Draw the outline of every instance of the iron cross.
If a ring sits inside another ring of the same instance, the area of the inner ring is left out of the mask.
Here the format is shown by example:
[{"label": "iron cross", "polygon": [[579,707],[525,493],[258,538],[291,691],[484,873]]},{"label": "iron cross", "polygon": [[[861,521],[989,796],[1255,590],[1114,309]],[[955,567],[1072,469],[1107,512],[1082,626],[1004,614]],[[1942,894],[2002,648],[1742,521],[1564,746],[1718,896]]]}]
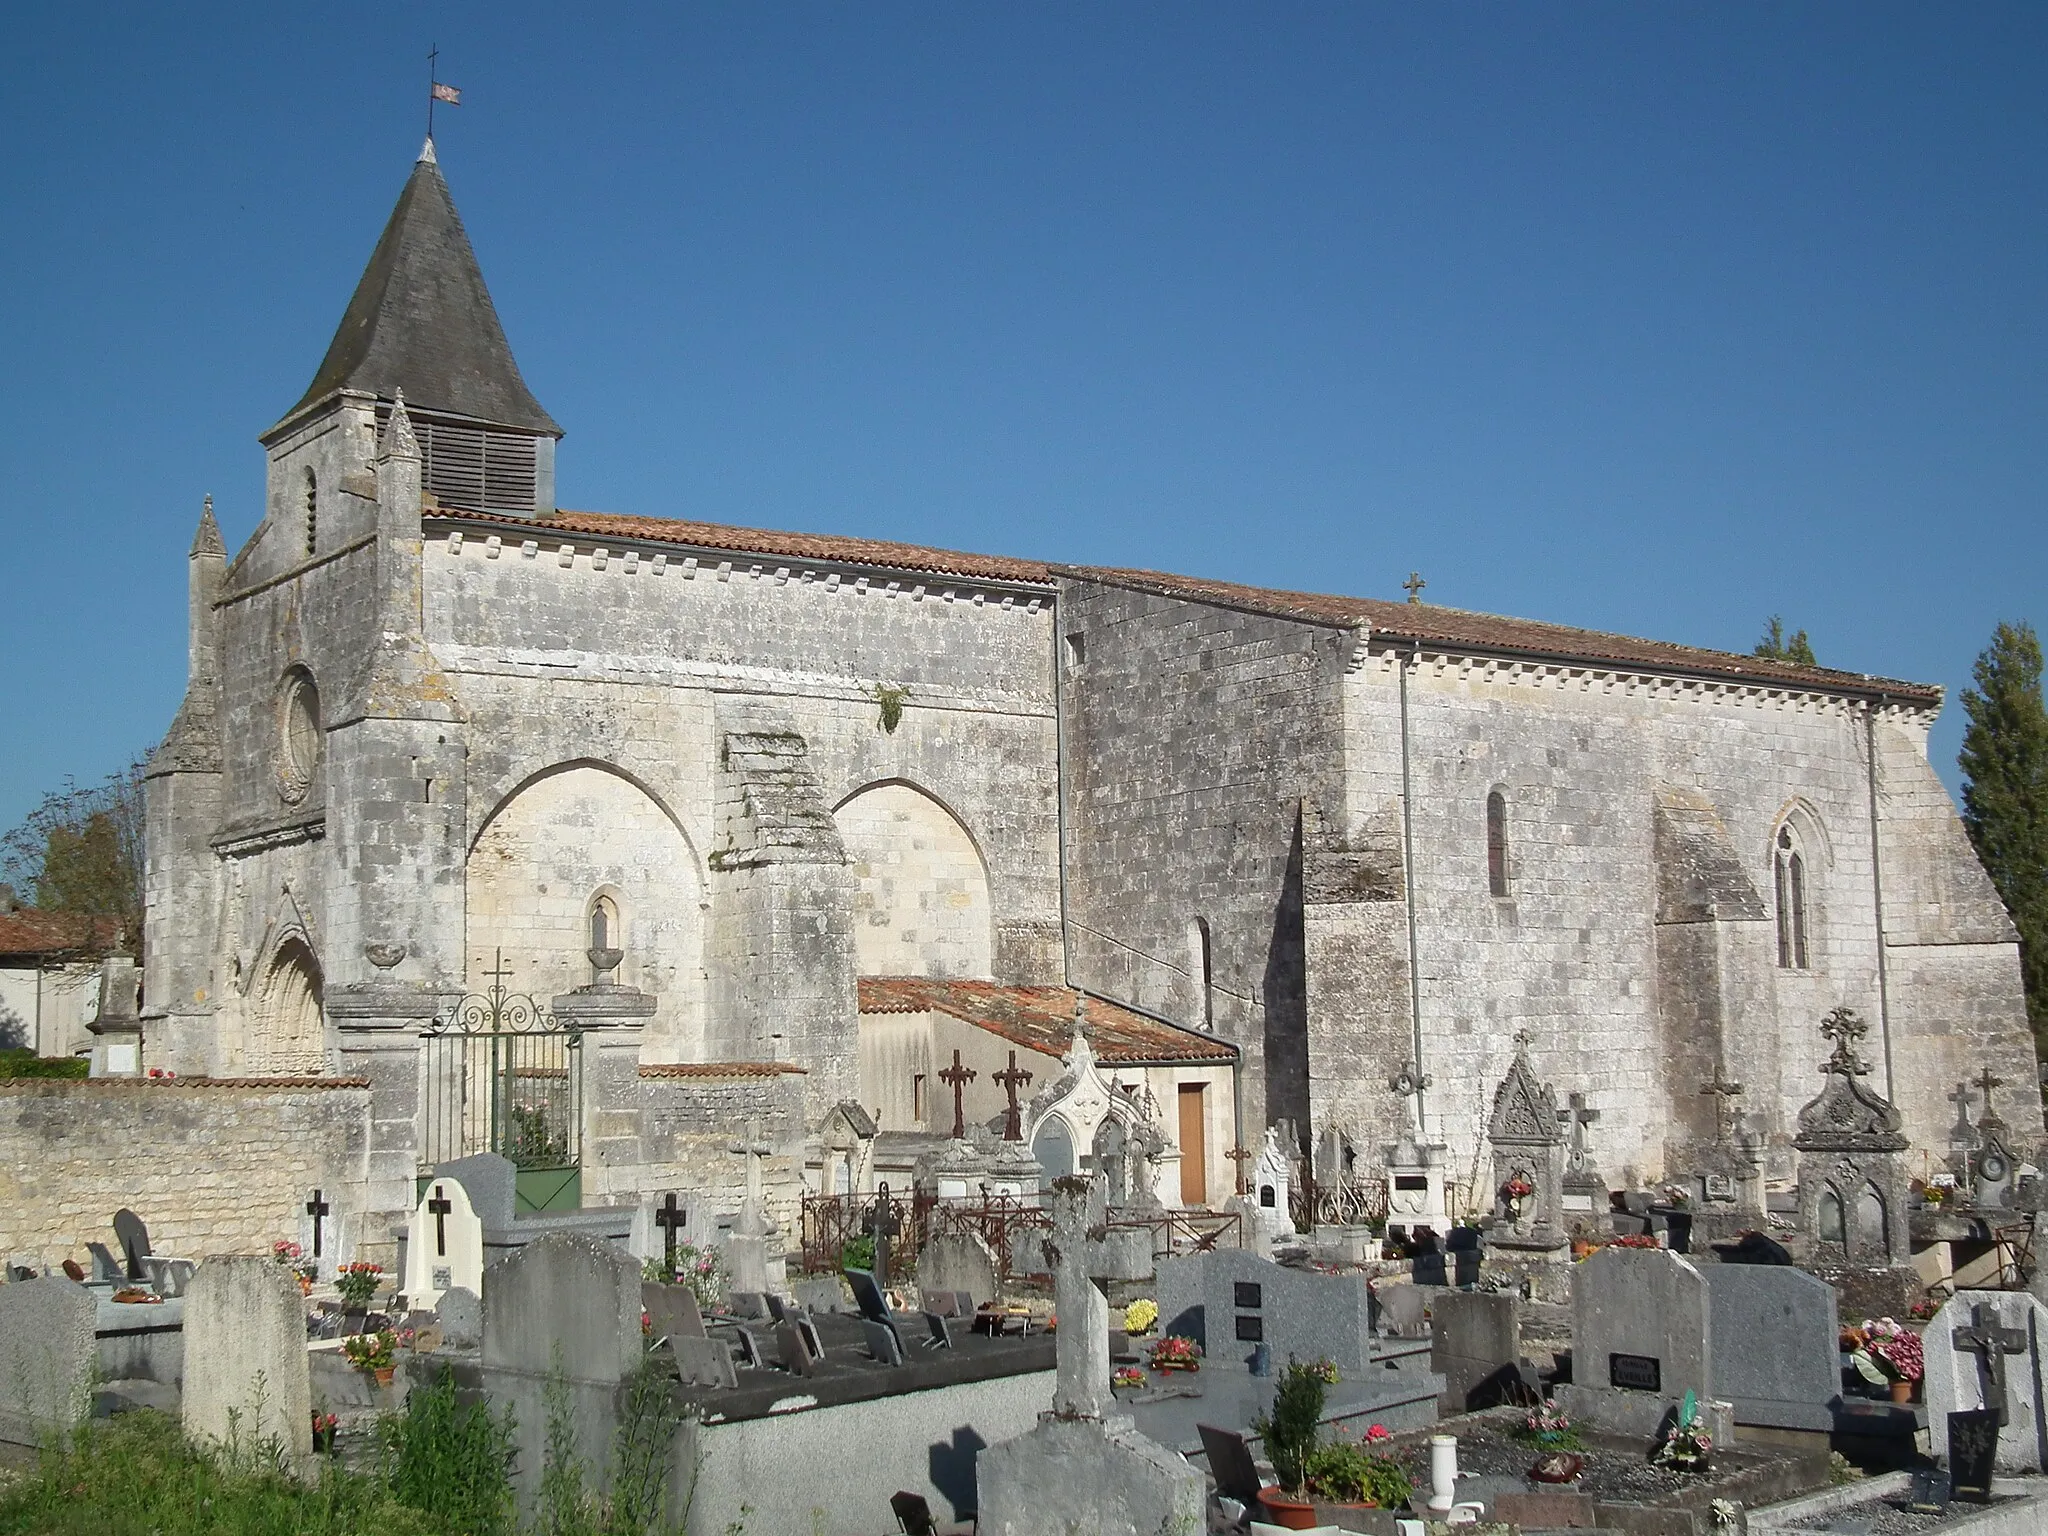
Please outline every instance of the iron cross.
[{"label": "iron cross", "polygon": [[993,1074],[992,1081],[1004,1088],[1008,1100],[1004,1126],[1003,1139],[1014,1142],[1021,1140],[1021,1117],[1017,1090],[1033,1081],[1033,1072],[1017,1068],[1015,1050],[1008,1052],[1009,1068]]},{"label": "iron cross", "polygon": [[1235,1166],[1235,1193],[1240,1196],[1245,1194],[1247,1189],[1244,1171],[1244,1164],[1258,1155],[1252,1150],[1239,1145],[1224,1154]]},{"label": "iron cross", "polygon": [[1980,1378],[1986,1406],[1995,1409],[2000,1426],[2008,1424],[2005,1355],[2024,1352],[2029,1344],[2024,1330],[2003,1327],[1993,1306],[1979,1302],[1973,1308],[1971,1326],[1953,1330],[1953,1343],[1957,1349],[1977,1354]]},{"label": "iron cross", "polygon": [[304,1208],[313,1221],[312,1242],[312,1256],[317,1259],[322,1256],[322,1238],[324,1218],[331,1212],[331,1207],[323,1198],[323,1191],[316,1189]]},{"label": "iron cross", "polygon": [[955,1140],[964,1137],[964,1086],[979,1075],[974,1069],[963,1067],[959,1048],[953,1050],[953,1065],[938,1074],[941,1079],[952,1087],[954,1102],[954,1120],[951,1134]]},{"label": "iron cross", "polygon": [[1420,603],[1420,592],[1427,586],[1427,582],[1419,576],[1419,572],[1411,571],[1408,580],[1402,584],[1404,589],[1408,594],[1408,601],[1411,605]]},{"label": "iron cross", "polygon": [[1729,1122],[1734,1114],[1734,1100],[1744,1092],[1742,1083],[1726,1081],[1721,1068],[1717,1063],[1713,1080],[1701,1085],[1700,1093],[1715,1095],[1716,1141],[1726,1141],[1731,1128]]},{"label": "iron cross", "polygon": [[1571,1138],[1570,1161],[1574,1164],[1582,1163],[1585,1155],[1585,1133],[1588,1126],[1599,1121],[1601,1112],[1588,1108],[1584,1093],[1572,1092],[1568,1097],[1568,1108],[1557,1112],[1558,1121],[1567,1127]]},{"label": "iron cross", "polygon": [[656,1211],[654,1220],[664,1231],[665,1262],[669,1276],[673,1278],[675,1269],[676,1251],[679,1230],[687,1223],[687,1213],[680,1208],[676,1192],[672,1190],[666,1193],[663,1204]]},{"label": "iron cross", "polygon": [[447,1199],[442,1185],[435,1184],[433,1197],[427,1203],[426,1210],[434,1216],[436,1224],[436,1242],[437,1256],[446,1256],[445,1233],[445,1217],[453,1211],[452,1202]]}]

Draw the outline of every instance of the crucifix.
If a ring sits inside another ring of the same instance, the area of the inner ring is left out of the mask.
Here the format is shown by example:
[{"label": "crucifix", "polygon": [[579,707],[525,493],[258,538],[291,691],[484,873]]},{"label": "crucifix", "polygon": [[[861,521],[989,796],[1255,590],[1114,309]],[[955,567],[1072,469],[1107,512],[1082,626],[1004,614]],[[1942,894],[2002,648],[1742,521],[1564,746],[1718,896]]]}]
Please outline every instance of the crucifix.
[{"label": "crucifix", "polygon": [[1004,1124],[1003,1140],[1015,1142],[1021,1140],[1021,1117],[1017,1090],[1033,1081],[1033,1072],[1017,1068],[1015,1050],[1008,1052],[1009,1063],[1008,1069],[993,1074],[992,1081],[1004,1088],[1008,1100]]},{"label": "crucifix", "polygon": [[1388,1081],[1388,1088],[1402,1098],[1411,1115],[1414,1133],[1419,1141],[1423,1137],[1422,1108],[1422,1094],[1433,1086],[1433,1076],[1422,1072],[1413,1060],[1404,1063],[1400,1071]]},{"label": "crucifix", "polygon": [[772,1154],[773,1147],[761,1141],[757,1119],[749,1119],[746,1141],[728,1148],[729,1153],[747,1157],[746,1184],[740,1224],[734,1229],[748,1236],[760,1236],[766,1232],[762,1207],[762,1187],[761,1160]]},{"label": "crucifix", "polygon": [[874,1240],[874,1254],[871,1271],[878,1286],[887,1286],[892,1239],[901,1231],[902,1222],[890,1197],[888,1184],[884,1182],[878,1185],[876,1199],[863,1224]]},{"label": "crucifix", "polygon": [[676,1252],[679,1231],[687,1223],[687,1213],[680,1208],[676,1192],[672,1190],[666,1193],[663,1203],[656,1211],[654,1220],[664,1233],[665,1272],[671,1280],[675,1276]]},{"label": "crucifix", "polygon": [[427,1211],[436,1219],[436,1256],[446,1257],[445,1230],[445,1217],[453,1211],[452,1201],[447,1200],[443,1185],[435,1184],[432,1198],[426,1204]]},{"label": "crucifix", "polygon": [[1992,1094],[1994,1089],[2005,1084],[2005,1080],[1995,1075],[1987,1065],[1974,1081],[1978,1087],[1982,1089],[1985,1101],[1984,1120],[1995,1120]]},{"label": "crucifix", "polygon": [[1110,1402],[1109,1315],[1106,1298],[1091,1276],[1090,1201],[1087,1183],[1077,1179],[1056,1180],[1052,1190],[1051,1230],[1044,1243],[1044,1254],[1054,1278],[1054,1304],[1060,1324],[1056,1334],[1056,1379],[1053,1412],[1063,1418],[1101,1418]]},{"label": "crucifix", "polygon": [[1567,1127],[1570,1138],[1569,1165],[1576,1168],[1584,1165],[1586,1158],[1586,1129],[1600,1120],[1600,1112],[1588,1107],[1583,1093],[1573,1092],[1568,1095],[1568,1108],[1557,1112],[1558,1121]]},{"label": "crucifix", "polygon": [[1239,1145],[1224,1154],[1234,1164],[1235,1180],[1235,1194],[1242,1197],[1247,1191],[1244,1168],[1245,1163],[1253,1159],[1257,1154],[1252,1150]]},{"label": "crucifix", "polygon": [[954,1048],[952,1066],[941,1071],[937,1076],[952,1087],[954,1102],[954,1115],[951,1135],[956,1140],[965,1136],[963,1094],[964,1086],[978,1076],[976,1070],[964,1067],[959,1049]]},{"label": "crucifix", "polygon": [[1411,571],[1408,580],[1402,584],[1403,588],[1408,594],[1408,601],[1411,605],[1420,604],[1420,592],[1427,586],[1427,582],[1419,576],[1419,572]]},{"label": "crucifix", "polygon": [[323,1198],[323,1191],[316,1189],[303,1209],[312,1219],[312,1256],[317,1259],[322,1256],[322,1239],[324,1218],[331,1213],[331,1206]]},{"label": "crucifix", "polygon": [[1728,1141],[1736,1114],[1734,1102],[1744,1091],[1742,1083],[1725,1080],[1721,1067],[1717,1063],[1713,1080],[1701,1085],[1699,1092],[1704,1095],[1715,1095],[1716,1142]]},{"label": "crucifix", "polygon": [[1976,1354],[1985,1406],[1995,1410],[1998,1422],[2002,1427],[2009,1422],[2006,1382],[2005,1355],[2024,1352],[2029,1347],[2026,1331],[2002,1326],[1994,1306],[1979,1302],[1973,1308],[1971,1326],[1953,1330],[1953,1343],[1957,1349]]},{"label": "crucifix", "polygon": [[1870,1069],[1862,1062],[1855,1045],[1868,1032],[1868,1026],[1854,1010],[1844,1006],[1830,1011],[1823,1019],[1819,1029],[1823,1037],[1834,1042],[1834,1052],[1823,1071],[1845,1075],[1866,1075]]}]

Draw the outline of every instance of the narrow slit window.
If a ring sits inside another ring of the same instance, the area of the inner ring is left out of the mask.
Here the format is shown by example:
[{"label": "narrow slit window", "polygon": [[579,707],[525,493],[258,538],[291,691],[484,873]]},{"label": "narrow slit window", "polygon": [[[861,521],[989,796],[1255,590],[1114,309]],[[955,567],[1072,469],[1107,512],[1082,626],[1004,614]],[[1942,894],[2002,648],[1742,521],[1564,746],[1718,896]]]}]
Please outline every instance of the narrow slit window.
[{"label": "narrow slit window", "polygon": [[1502,792],[1494,791],[1488,794],[1486,805],[1486,844],[1489,893],[1496,898],[1508,896],[1508,839],[1506,806]]},{"label": "narrow slit window", "polygon": [[1805,864],[1802,852],[1790,826],[1783,826],[1779,831],[1774,852],[1774,862],[1778,949],[1778,963],[1781,968],[1803,970],[1808,968],[1808,956]]}]

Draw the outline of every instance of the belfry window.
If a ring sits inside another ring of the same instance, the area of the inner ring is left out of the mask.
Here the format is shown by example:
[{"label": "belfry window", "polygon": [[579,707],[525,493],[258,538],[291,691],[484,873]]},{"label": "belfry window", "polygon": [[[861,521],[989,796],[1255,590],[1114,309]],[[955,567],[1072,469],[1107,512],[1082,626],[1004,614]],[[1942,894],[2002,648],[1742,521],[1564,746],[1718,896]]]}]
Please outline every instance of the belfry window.
[{"label": "belfry window", "polygon": [[1803,853],[1790,825],[1780,827],[1775,841],[1774,860],[1778,950],[1778,963],[1781,968],[1804,970],[1808,968],[1806,867]]},{"label": "belfry window", "polygon": [[309,468],[305,471],[303,497],[304,523],[304,552],[309,557],[317,553],[317,482],[313,470]]},{"label": "belfry window", "polygon": [[1486,803],[1486,844],[1489,893],[1495,897],[1505,897],[1509,894],[1508,875],[1508,838],[1506,806],[1503,794],[1498,790],[1489,792]]}]

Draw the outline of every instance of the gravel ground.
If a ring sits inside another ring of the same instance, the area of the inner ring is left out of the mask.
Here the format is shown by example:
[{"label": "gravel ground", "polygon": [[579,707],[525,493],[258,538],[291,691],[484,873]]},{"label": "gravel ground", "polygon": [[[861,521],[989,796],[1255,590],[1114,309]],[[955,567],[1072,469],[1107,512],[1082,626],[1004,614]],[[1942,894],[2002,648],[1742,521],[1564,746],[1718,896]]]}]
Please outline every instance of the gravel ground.
[{"label": "gravel ground", "polygon": [[[1568,1490],[1588,1494],[1597,1499],[1645,1503],[1663,1500],[1714,1481],[1714,1473],[1698,1474],[1650,1464],[1642,1452],[1627,1452],[1595,1447],[1583,1452],[1586,1468]],[[1485,1477],[1522,1478],[1541,1452],[1509,1437],[1504,1427],[1510,1418],[1468,1417],[1454,1422],[1459,1438],[1459,1471]],[[1412,1443],[1399,1446],[1397,1453],[1418,1488],[1429,1487],[1429,1453],[1426,1434]],[[1744,1469],[1776,1459],[1738,1448],[1718,1454],[1713,1465],[1717,1471]]]},{"label": "gravel ground", "polygon": [[1953,1521],[2016,1501],[2015,1497],[1995,1498],[1989,1505],[1959,1503],[1950,1505],[1945,1513],[1914,1513],[1904,1508],[1905,1494],[1895,1496],[1812,1516],[1792,1523],[1790,1529],[1835,1533],[1839,1536],[1913,1536],[1917,1533],[1937,1531]]}]

